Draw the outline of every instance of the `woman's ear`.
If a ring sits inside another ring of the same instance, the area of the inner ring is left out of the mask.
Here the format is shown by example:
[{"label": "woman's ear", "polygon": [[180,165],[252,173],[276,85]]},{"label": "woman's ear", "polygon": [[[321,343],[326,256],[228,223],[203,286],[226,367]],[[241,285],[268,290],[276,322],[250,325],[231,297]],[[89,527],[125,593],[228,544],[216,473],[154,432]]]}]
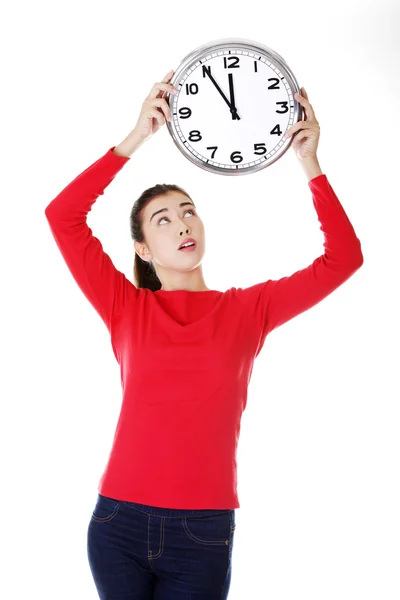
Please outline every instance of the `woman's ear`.
[{"label": "woman's ear", "polygon": [[150,253],[146,244],[137,242],[138,241],[134,241],[134,249],[142,260],[150,262],[152,258],[151,253]]}]

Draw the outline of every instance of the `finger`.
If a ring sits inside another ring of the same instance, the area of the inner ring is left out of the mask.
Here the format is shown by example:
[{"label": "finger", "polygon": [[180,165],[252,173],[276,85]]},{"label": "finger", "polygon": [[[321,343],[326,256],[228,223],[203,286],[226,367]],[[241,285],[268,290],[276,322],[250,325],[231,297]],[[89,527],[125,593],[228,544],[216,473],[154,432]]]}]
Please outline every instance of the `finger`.
[{"label": "finger", "polygon": [[171,111],[169,106],[167,102],[164,98],[156,98],[151,101],[151,105],[153,106],[157,106],[161,108],[167,120],[170,121],[171,119]]},{"label": "finger", "polygon": [[296,141],[299,141],[304,138],[309,137],[310,134],[308,129],[303,129],[297,133],[296,138],[295,136]]},{"label": "finger", "polygon": [[[306,92],[304,87],[303,86],[300,90],[301,96],[307,100],[308,102],[308,96]],[[307,114],[305,114],[304,117],[305,120],[310,120],[307,118]]]},{"label": "finger", "polygon": [[150,114],[158,121],[159,125],[163,125],[165,121],[163,114],[155,108],[150,108]]},{"label": "finger", "polygon": [[174,71],[172,68],[165,76],[162,80],[162,82],[167,82],[171,79],[174,72]]},{"label": "finger", "polygon": [[[162,80],[163,84],[165,82],[169,82],[173,75],[174,71],[172,68],[165,76]],[[163,92],[161,96],[162,98],[166,97],[167,94],[167,90]]]},{"label": "finger", "polygon": [[295,134],[300,130],[311,130],[310,123],[307,121],[300,120],[295,124],[288,129],[284,137],[284,139],[285,139]]},{"label": "finger", "polygon": [[151,90],[148,97],[152,98],[157,97],[164,97],[166,94],[166,92],[171,92],[175,89],[172,84],[168,83],[173,75],[174,71],[171,69],[164,77],[161,81],[156,83]]},{"label": "finger", "polygon": [[298,130],[307,126],[308,128],[308,122],[306,125],[306,122],[302,120],[299,120],[299,121],[289,128],[288,129],[286,133],[286,137],[288,137],[295,134]]},{"label": "finger", "polygon": [[295,97],[296,99],[301,105],[304,109],[305,113],[305,119],[308,120],[313,120],[315,117],[314,111],[308,99],[305,97],[296,93],[295,92]]},{"label": "finger", "polygon": [[173,93],[176,89],[172,84],[160,82],[156,82],[158,83],[155,83],[148,96],[148,98],[152,99],[153,98],[162,97],[162,93],[165,92]]}]

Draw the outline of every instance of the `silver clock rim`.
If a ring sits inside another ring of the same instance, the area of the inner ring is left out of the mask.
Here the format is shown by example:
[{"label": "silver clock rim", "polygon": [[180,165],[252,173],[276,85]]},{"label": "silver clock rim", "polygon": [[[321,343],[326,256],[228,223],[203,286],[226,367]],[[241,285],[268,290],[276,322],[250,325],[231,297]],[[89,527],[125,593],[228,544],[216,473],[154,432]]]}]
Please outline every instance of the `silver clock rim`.
[{"label": "silver clock rim", "polygon": [[[301,107],[294,97],[295,92],[300,92],[300,88],[294,75],[284,58],[266,45],[248,39],[235,37],[213,40],[194,49],[183,58],[169,83],[179,88],[179,82],[183,73],[187,72],[188,67],[195,62],[208,51],[216,52],[232,46],[254,52],[259,52],[272,61],[282,71],[293,96],[294,104],[293,117],[288,126],[293,125],[298,120],[301,113]],[[208,163],[195,156],[181,141],[173,121],[166,121],[168,131],[177,147],[185,157],[197,166],[209,172],[230,176],[244,175],[254,173],[272,165],[286,153],[292,143],[292,137],[285,141],[275,155],[267,160],[262,160],[258,164],[242,168],[238,167],[229,169]],[[169,93],[168,102],[172,113],[174,100],[178,98]]]}]

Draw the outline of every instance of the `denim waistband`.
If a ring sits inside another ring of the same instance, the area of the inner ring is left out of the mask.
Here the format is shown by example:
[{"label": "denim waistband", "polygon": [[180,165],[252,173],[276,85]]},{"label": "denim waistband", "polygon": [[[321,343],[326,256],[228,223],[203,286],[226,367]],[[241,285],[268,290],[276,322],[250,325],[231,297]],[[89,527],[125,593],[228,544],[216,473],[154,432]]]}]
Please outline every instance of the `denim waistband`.
[{"label": "denim waistband", "polygon": [[221,514],[234,511],[234,509],[181,509],[157,507],[129,501],[118,501],[132,508],[151,515],[158,516],[162,516],[170,518],[176,517],[203,516],[208,516],[216,514]]}]

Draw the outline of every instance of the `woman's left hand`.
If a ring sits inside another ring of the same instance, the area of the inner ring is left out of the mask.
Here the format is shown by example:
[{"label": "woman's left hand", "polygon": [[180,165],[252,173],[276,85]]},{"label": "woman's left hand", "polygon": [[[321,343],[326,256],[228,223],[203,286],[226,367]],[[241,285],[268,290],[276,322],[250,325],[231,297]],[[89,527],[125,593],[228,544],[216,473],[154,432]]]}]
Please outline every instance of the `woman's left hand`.
[{"label": "woman's left hand", "polygon": [[304,120],[300,120],[288,129],[284,139],[286,139],[293,134],[292,145],[297,157],[300,161],[312,159],[317,160],[316,153],[320,135],[320,126],[315,116],[314,111],[308,99],[308,96],[303,86],[301,90],[302,95],[295,94],[296,100],[301,104],[305,111],[305,116]]}]

